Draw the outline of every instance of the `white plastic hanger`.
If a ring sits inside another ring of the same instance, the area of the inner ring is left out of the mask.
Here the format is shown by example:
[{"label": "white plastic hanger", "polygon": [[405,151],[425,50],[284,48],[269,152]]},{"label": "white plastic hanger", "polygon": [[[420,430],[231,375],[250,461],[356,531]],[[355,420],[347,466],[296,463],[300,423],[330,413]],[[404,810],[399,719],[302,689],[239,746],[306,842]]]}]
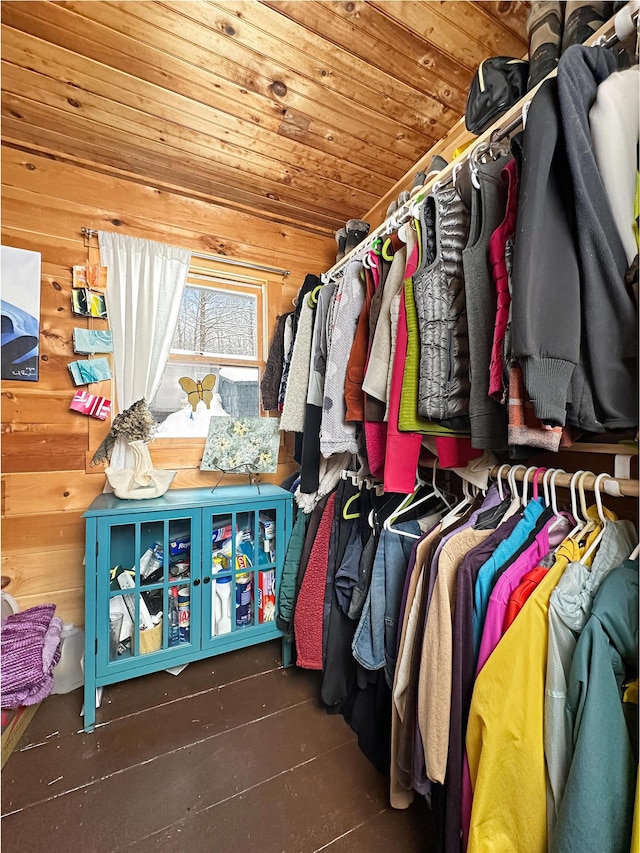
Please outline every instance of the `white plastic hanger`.
[{"label": "white plastic hanger", "polygon": [[507,478],[511,494],[514,500],[518,500],[519,504],[522,505],[521,497],[518,491],[516,483],[515,474],[518,469],[526,470],[526,466],[519,464],[511,467],[508,473]]},{"label": "white plastic hanger", "polygon": [[575,488],[578,478],[586,472],[581,469],[572,475],[569,488],[570,488],[571,502],[571,513],[575,521],[575,525],[566,538],[573,538],[586,524],[586,518],[583,520],[578,511],[577,497]]},{"label": "white plastic hanger", "polygon": [[393,525],[399,517],[436,496],[440,496],[438,490],[434,489],[417,500],[411,500],[420,487],[427,484],[419,478],[413,493],[403,500],[398,508],[384,522],[383,527],[385,530],[410,538],[417,539],[421,538],[422,534],[414,534],[393,527]]},{"label": "white plastic hanger", "polygon": [[596,504],[598,515],[602,525],[602,528],[581,559],[585,566],[587,560],[594,552],[600,543],[608,523],[608,520],[604,514],[600,488],[600,484],[604,478],[611,477],[605,473],[599,473],[595,479],[594,488]]},{"label": "white plastic hanger", "polygon": [[[543,475],[542,482],[545,505],[550,508],[552,505],[549,486],[549,482],[552,475],[556,469],[546,469]],[[555,514],[555,508],[554,511]]]},{"label": "white plastic hanger", "polygon": [[589,518],[586,502],[586,496],[584,486],[585,479],[589,476],[594,476],[590,471],[582,471],[578,479],[577,488],[580,500],[580,511],[584,520],[582,525],[578,531],[571,536],[576,540],[581,540],[588,534],[595,530],[597,526],[596,522]]},{"label": "white plastic hanger", "polygon": [[523,476],[522,503],[522,505],[526,507],[528,502],[528,487],[529,483],[528,478],[530,474],[537,470],[537,466],[534,465],[527,468]]},{"label": "white plastic hanger", "polygon": [[638,544],[631,553],[628,559],[633,560],[637,559],[640,553],[640,544]]},{"label": "white plastic hanger", "polygon": [[501,502],[505,499],[505,496],[502,483],[502,471],[505,467],[507,469],[510,467],[508,463],[499,466],[496,478],[499,497]]},{"label": "white plastic hanger", "polygon": [[441,525],[443,529],[449,526],[456,521],[467,507],[470,506],[474,499],[467,481],[463,478],[463,499],[451,508],[451,509],[441,520]]}]

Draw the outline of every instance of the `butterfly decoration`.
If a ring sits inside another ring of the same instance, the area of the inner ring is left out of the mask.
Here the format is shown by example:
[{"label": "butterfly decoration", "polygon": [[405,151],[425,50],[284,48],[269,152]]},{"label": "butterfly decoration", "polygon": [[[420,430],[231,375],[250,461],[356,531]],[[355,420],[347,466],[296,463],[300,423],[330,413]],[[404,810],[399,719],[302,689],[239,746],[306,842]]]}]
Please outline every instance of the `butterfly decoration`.
[{"label": "butterfly decoration", "polygon": [[180,386],[187,394],[188,400],[194,413],[199,401],[203,399],[208,409],[213,398],[213,389],[215,385],[217,377],[213,374],[208,374],[201,380],[199,379],[195,380],[189,377],[182,377],[179,381]]}]

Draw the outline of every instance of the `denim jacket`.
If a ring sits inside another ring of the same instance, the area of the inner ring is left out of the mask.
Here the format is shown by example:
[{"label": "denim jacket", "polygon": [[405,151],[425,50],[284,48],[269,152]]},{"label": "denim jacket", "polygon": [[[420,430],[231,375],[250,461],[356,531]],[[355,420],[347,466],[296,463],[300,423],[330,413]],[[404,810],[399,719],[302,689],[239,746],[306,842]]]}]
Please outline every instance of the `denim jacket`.
[{"label": "denim jacket", "polygon": [[[382,529],[374,562],[369,590],[352,644],[353,656],[365,669],[372,670],[385,669],[385,677],[390,688],[393,683],[396,661],[398,624],[403,588],[410,555],[415,539]],[[396,523],[395,528],[420,536],[421,531],[417,521]]]}]

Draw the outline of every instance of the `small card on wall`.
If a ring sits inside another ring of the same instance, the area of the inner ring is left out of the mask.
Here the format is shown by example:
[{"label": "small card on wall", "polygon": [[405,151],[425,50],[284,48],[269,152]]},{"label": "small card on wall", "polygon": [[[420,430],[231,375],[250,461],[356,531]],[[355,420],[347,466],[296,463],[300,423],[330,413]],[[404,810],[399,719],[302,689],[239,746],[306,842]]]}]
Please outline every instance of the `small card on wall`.
[{"label": "small card on wall", "polygon": [[110,379],[112,375],[108,360],[105,358],[77,361],[68,363],[68,367],[75,385],[82,385]]},{"label": "small card on wall", "polygon": [[73,330],[73,344],[74,352],[78,354],[113,353],[112,334],[110,330],[93,330],[76,327]]},{"label": "small card on wall", "polygon": [[75,288],[71,290],[72,308],[73,313],[85,316],[89,316],[99,318],[106,318],[107,314],[105,298],[103,293],[94,291],[87,288]]},{"label": "small card on wall", "polygon": [[86,391],[78,391],[74,396],[69,408],[82,414],[102,420],[106,419],[110,411],[111,405],[111,401],[104,397],[93,395]]},{"label": "small card on wall", "polygon": [[96,264],[85,264],[81,265],[74,265],[72,269],[72,288],[87,288],[98,291],[105,292],[107,283],[107,267]]}]

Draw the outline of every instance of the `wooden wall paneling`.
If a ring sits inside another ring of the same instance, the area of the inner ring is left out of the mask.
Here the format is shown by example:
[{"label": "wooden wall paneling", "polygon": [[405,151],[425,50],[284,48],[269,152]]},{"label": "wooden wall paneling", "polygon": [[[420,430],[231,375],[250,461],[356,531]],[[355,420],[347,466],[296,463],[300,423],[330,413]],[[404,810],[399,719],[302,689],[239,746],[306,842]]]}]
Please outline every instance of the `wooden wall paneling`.
[{"label": "wooden wall paneling", "polygon": [[[268,340],[278,312],[289,309],[306,273],[326,268],[336,251],[333,238],[218,207],[203,201],[162,191],[4,145],[3,150],[3,242],[42,252],[43,262],[41,310],[41,371],[39,383],[6,383],[2,389],[4,550],[3,573],[10,578],[9,589],[23,608],[45,600],[55,602],[62,618],[82,623],[83,597],[82,565],[84,525],[80,515],[104,486],[104,466],[90,467],[90,459],[109,425],[69,411],[68,406],[75,390],[66,365],[76,358],[71,343],[73,326],[98,325],[101,321],[74,316],[70,309],[71,265],[85,261],[88,253],[79,229],[83,226],[96,226],[215,253],[218,248],[247,261],[281,265],[293,272],[284,282],[276,275],[268,275]],[[150,446],[162,466],[179,470],[172,487],[214,486],[219,475],[198,471],[205,441],[172,449],[166,440]],[[285,441],[281,449],[279,471],[268,479],[276,483],[297,467],[291,461],[291,449]],[[110,396],[112,383],[88,386],[90,391]],[[241,268],[229,268],[229,272],[247,272]]]},{"label": "wooden wall paneling", "polygon": [[59,589],[53,592],[43,594],[37,593],[32,595],[18,596],[18,603],[22,610],[44,603],[54,603],[56,607],[56,615],[63,618],[64,622],[73,624],[77,626],[83,626],[85,617],[84,596],[84,586],[73,589]]},{"label": "wooden wall paneling", "polygon": [[60,512],[52,513],[42,512],[37,515],[37,519],[32,515],[14,516],[2,519],[2,555],[21,555],[42,552],[42,542],[47,542],[47,550],[56,551],[76,550],[84,546],[84,523],[77,513],[69,512]]},{"label": "wooden wall paneling", "polygon": [[7,474],[3,474],[4,490],[4,505],[3,512],[7,517],[30,514],[37,515],[45,510],[47,513],[63,511],[80,513],[84,512],[93,499],[102,491],[104,481],[99,478],[84,475],[84,465],[82,470]]},{"label": "wooden wall paneling", "polygon": [[[84,468],[87,445],[87,435],[68,432],[63,428],[53,434],[36,431],[14,431],[3,434],[1,457],[3,473],[36,472],[58,471],[62,469],[77,469]],[[69,403],[73,395],[73,391],[68,398]]]},{"label": "wooden wall paneling", "polygon": [[[332,99],[331,107],[323,106],[327,102],[325,87],[300,73],[293,74],[273,59],[245,49],[230,35],[196,25],[185,19],[177,23],[176,15],[163,7],[116,2],[105,4],[99,2],[88,7],[83,3],[67,1],[62,5],[68,8],[114,27],[119,31],[151,44],[162,44],[163,49],[190,60],[192,50],[204,49],[203,67],[214,66],[218,75],[247,89],[260,92],[283,106],[331,125],[347,122],[347,132],[354,136],[382,146],[386,149],[389,137],[397,139],[396,123],[381,115],[373,122],[374,111],[368,106],[361,106],[346,95]],[[415,149],[403,136],[393,149],[410,157]],[[127,14],[114,18],[113,13],[116,9]],[[181,34],[180,40],[173,35],[177,28]],[[185,9],[193,5],[187,1]],[[158,27],[162,29],[161,37],[157,31]]]},{"label": "wooden wall paneling", "polygon": [[[24,228],[30,230],[29,225],[37,226],[41,213],[31,205],[35,201],[43,211],[57,219],[56,228],[59,234],[70,240],[76,235],[80,239],[79,222],[98,230],[117,231],[186,247],[194,246],[196,251],[224,255],[241,259],[251,257],[257,262],[267,265],[282,264],[282,268],[294,272],[291,268],[295,264],[298,272],[305,265],[295,247],[303,241],[293,232],[274,232],[274,242],[289,243],[284,251],[270,250],[263,246],[259,249],[244,240],[256,239],[242,228],[237,228],[237,239],[225,239],[201,232],[204,226],[198,223],[185,223],[186,227],[175,226],[122,212],[123,207],[107,209],[99,207],[93,208],[90,203],[75,202],[48,196],[40,196],[30,191],[11,188],[4,189],[3,206],[6,213],[19,215]],[[323,256],[327,254],[328,238],[316,243]],[[120,224],[114,226],[114,219]]]},{"label": "wooden wall paneling", "polygon": [[[260,96],[260,103],[279,115],[280,123],[287,110],[309,118],[309,130],[325,138],[336,130],[336,114],[325,105],[321,85],[308,83],[311,92],[301,94],[288,86],[282,69],[274,69],[270,76],[265,76],[263,64],[255,58],[248,68],[229,61],[229,37],[223,38],[218,55],[209,49],[215,34],[206,39],[204,46],[198,43],[204,37],[200,29],[180,24],[179,30],[189,34],[193,41],[175,34],[173,30],[177,28],[175,16],[169,16],[168,29],[160,30],[153,23],[160,15],[160,9],[125,3],[120,8],[114,3],[64,3],[52,9],[46,4],[35,3],[17,4],[19,14],[29,13],[28,31],[80,53],[86,50],[89,55],[109,65],[117,61],[122,69],[142,79],[152,79],[164,87],[175,86],[164,69],[176,68],[182,79],[200,80],[208,88],[224,89],[229,97],[249,102],[251,92]],[[344,98],[345,118],[359,131],[355,135],[345,127],[341,135],[347,145],[349,135],[364,139],[385,149],[389,134],[393,134],[392,122],[372,121],[373,113],[352,103]],[[403,139],[393,142],[395,152],[410,159],[415,159],[415,146]],[[13,10],[7,10],[6,22],[25,25],[24,19],[12,16]],[[198,100],[207,99],[206,91],[196,90]],[[148,53],[151,67],[139,60]],[[59,27],[51,34],[50,26],[53,20]],[[198,68],[208,70],[202,80]],[[274,83],[285,83],[286,91]],[[194,93],[192,82],[187,89]],[[150,24],[145,20],[145,15],[152,20]],[[307,97],[313,101],[307,107]],[[289,85],[294,78],[288,77]]]},{"label": "wooden wall paneling", "polygon": [[3,146],[4,219],[8,220],[7,211],[12,210],[12,221],[29,221],[36,228],[40,209],[50,204],[40,219],[39,232],[48,234],[52,229],[70,251],[47,250],[45,256],[63,268],[83,260],[86,255],[79,230],[83,225],[105,230],[121,230],[132,235],[185,246],[197,251],[228,256],[291,270],[290,280],[300,278],[307,272],[310,259],[319,258],[321,269],[336,251],[333,236],[316,236],[287,225],[279,225],[259,218],[213,206],[202,201],[174,195],[83,169],[81,182],[77,169],[69,164],[27,154]]},{"label": "wooden wall paneling", "polygon": [[[382,70],[393,69],[394,76],[422,92],[427,100],[432,103],[434,111],[429,113],[429,122],[439,138],[457,117],[464,105],[468,71],[432,44],[427,44],[421,36],[406,30],[402,32],[383,14],[371,4],[363,2],[309,2],[301,4],[291,0],[275,0],[266,4],[333,43],[343,47]],[[354,39],[354,29],[358,35]]]},{"label": "wooden wall paneling", "polygon": [[[318,163],[298,167],[292,157],[285,172],[280,174],[281,162],[273,148],[267,155],[268,146],[262,143],[263,153],[253,143],[241,145],[223,138],[228,135],[221,127],[211,127],[207,134],[177,123],[181,116],[177,112],[172,122],[113,100],[86,91],[82,94],[74,92],[75,98],[69,98],[69,85],[2,61],[3,91],[28,99],[38,90],[38,102],[60,111],[60,120],[66,122],[68,114],[89,123],[91,128],[116,127],[118,132],[116,138],[133,139],[142,146],[152,142],[174,151],[176,160],[187,154],[202,161],[200,168],[204,177],[210,170],[213,156],[217,155],[216,172],[222,165],[241,172],[247,171],[246,147],[252,148],[251,170],[248,180],[255,180],[255,176],[282,184],[302,199],[320,197],[321,187],[339,177],[345,190],[351,187],[367,197],[373,198],[385,189],[388,183],[369,171],[343,162],[339,175],[334,168]],[[154,146],[149,146],[149,155],[153,154]],[[348,204],[353,204],[353,199],[348,199]]]},{"label": "wooden wall paneling", "polygon": [[472,0],[472,5],[499,22],[502,27],[506,27],[523,40],[526,38],[526,23],[529,10],[530,4],[527,0],[508,0],[508,3],[503,0]]},{"label": "wooden wall paneling", "polygon": [[85,432],[86,428],[81,428],[85,418],[70,417],[69,404],[73,395],[66,390],[61,391],[34,389],[25,389],[26,383],[5,383],[1,394],[2,404],[2,433],[10,433],[14,431],[37,431],[59,430],[62,425],[71,433]]},{"label": "wooden wall paneling", "polygon": [[[68,262],[69,266],[83,261],[82,242],[49,235],[39,235],[32,232],[5,225],[2,230],[3,244],[34,251],[41,251],[63,263]],[[282,264],[283,268],[288,268],[292,274],[288,277],[299,286],[306,272],[326,270],[335,260],[335,240],[320,256],[309,253],[305,256],[304,239],[299,239],[300,255],[294,266],[289,256],[275,258],[275,253],[270,254],[263,248],[259,253],[263,258],[256,257],[256,262],[267,264]],[[144,232],[129,226],[124,221],[122,231],[132,236],[145,237]],[[216,253],[215,245],[195,247],[195,251],[205,251],[211,253]],[[225,250],[224,255],[232,258],[237,256]],[[245,253],[238,259],[245,260],[250,256]],[[86,221],[78,221],[78,230]],[[234,242],[230,241],[224,244],[232,246]],[[115,230],[113,227],[104,230]]]},{"label": "wooden wall paneling", "polygon": [[[522,39],[514,34],[510,29],[496,26],[496,19],[485,13],[472,3],[459,0],[443,2],[410,2],[403,0],[387,3],[379,1],[371,3],[376,9],[437,46],[440,51],[465,67],[468,73],[463,91],[467,91],[470,80],[481,61],[492,55],[510,55],[519,58],[527,48]],[[345,4],[334,4],[341,7]]]},{"label": "wooden wall paneling", "polygon": [[[240,117],[250,128],[284,134],[287,129],[299,135],[304,131],[304,144],[323,153],[357,163],[362,161],[365,150],[380,159],[384,154],[392,167],[402,170],[401,162],[407,167],[414,158],[409,148],[400,159],[399,154],[372,147],[371,140],[366,144],[348,134],[334,123],[328,124],[320,122],[314,117],[300,117],[277,101],[270,90],[267,97],[241,85],[236,85],[215,74],[210,62],[194,46],[187,46],[185,59],[178,59],[132,37],[122,35],[106,26],[79,17],[60,7],[35,2],[26,4],[12,3],[10,8],[2,7],[3,21],[27,32],[65,48],[65,59],[72,73],[77,70],[74,54],[86,52],[107,75],[110,70],[122,72],[122,85],[136,93],[141,81],[147,81],[169,94],[174,93],[184,96],[198,108],[201,104],[211,112]],[[84,64],[80,56],[76,62]]]},{"label": "wooden wall paneling", "polygon": [[[321,250],[328,245],[328,233],[321,237],[309,234],[287,225],[277,224],[238,212],[215,207],[205,202],[163,192],[147,186],[135,185],[112,176],[90,171],[84,173],[85,188],[73,180],[75,168],[70,164],[43,158],[4,146],[3,151],[3,180],[9,203],[24,201],[25,206],[37,198],[52,199],[50,203],[67,212],[78,210],[79,218],[91,210],[97,227],[107,230],[123,227],[123,217],[127,216],[126,227],[132,226],[141,229],[152,229],[166,240],[176,227],[183,235],[189,234],[194,250],[234,256],[243,249],[254,252],[269,246],[269,254],[263,256],[273,261],[274,257],[291,260],[297,258],[300,241],[308,242],[312,252]],[[52,226],[43,220],[42,225],[49,232]],[[80,234],[75,227],[68,234],[74,233],[79,240]],[[37,210],[23,213],[37,217]]]},{"label": "wooden wall paneling", "polygon": [[12,555],[3,550],[1,562],[2,576],[10,579],[11,594],[20,601],[29,596],[41,596],[41,602],[51,595],[61,590],[82,589],[84,585],[84,570],[83,561],[85,548],[83,541],[80,546],[70,549],[38,552]]},{"label": "wooden wall paneling", "polygon": [[[131,169],[133,164],[138,164],[143,174],[161,174],[161,169],[149,160],[156,154],[156,164],[161,156],[166,156],[166,147],[161,143],[139,137],[133,144],[125,131],[95,122],[68,111],[4,92],[3,116],[13,117],[20,116],[22,121],[38,128],[33,138],[38,138],[42,129],[50,128],[64,136],[64,128],[74,129],[77,134],[85,134],[87,147],[93,142],[102,147],[107,144],[113,152],[110,164]],[[269,207],[275,212],[281,202],[288,204],[292,214],[302,206],[327,217],[340,208],[339,203],[331,204],[322,193],[320,184],[315,191],[304,192],[301,188],[302,182],[294,175],[286,176],[290,181],[279,181],[269,177],[269,170],[264,168],[260,183],[260,190],[256,192],[256,182],[252,176],[235,167],[216,164],[213,174],[248,192],[254,192],[254,208]],[[176,158],[180,163],[180,169],[176,169],[175,179],[183,172],[197,176],[182,180],[202,190],[208,187],[210,163],[204,156],[193,154],[181,154],[176,148]],[[342,211],[346,217],[352,205],[359,203],[358,199],[374,199],[375,195],[346,187],[344,191]],[[19,133],[25,138],[34,132],[27,128]],[[222,184],[219,191],[230,195]],[[45,101],[47,96],[43,90],[42,97]],[[231,197],[237,192],[234,188]]]},{"label": "wooden wall paneling", "polygon": [[[337,167],[347,175],[370,174],[370,169],[354,156],[352,147],[335,144],[328,151],[319,151],[312,147],[300,145],[279,133],[281,118],[274,120],[274,127],[270,129],[260,123],[240,119],[228,113],[222,113],[193,99],[94,61],[16,30],[12,30],[4,35],[3,60],[16,68],[27,67],[32,71],[63,84],[69,97],[81,97],[86,93],[104,97],[143,112],[149,117],[171,123],[179,122],[185,127],[200,128],[203,133],[220,137],[251,150],[257,150],[268,156],[288,160],[292,165],[326,176]],[[407,158],[396,158],[393,169],[388,169],[388,177],[395,178],[398,172],[409,165]],[[256,133],[259,124],[266,133]],[[333,160],[329,161],[327,153],[332,154]]]},{"label": "wooden wall paneling", "polygon": [[[162,3],[175,11],[193,17],[224,33],[234,30],[233,41],[243,44],[264,57],[277,55],[288,71],[319,82],[330,92],[334,92],[369,109],[376,109],[395,122],[398,130],[406,128],[433,139],[442,129],[429,123],[430,118],[441,114],[441,104],[434,104],[431,95],[427,97],[384,71],[374,68],[349,52],[336,46],[329,54],[326,48],[326,42],[310,31],[265,5],[247,0],[235,0],[231,3],[211,3],[204,7],[198,4],[172,1]],[[432,83],[439,82],[434,75]],[[384,101],[380,96],[384,92]]]},{"label": "wooden wall paneling", "polygon": [[[56,91],[76,102],[87,93],[105,98],[117,90],[119,101],[128,107],[145,113],[140,120],[144,123],[150,114],[157,125],[159,138],[166,142],[168,128],[175,124],[200,128],[205,144],[198,146],[198,152],[214,147],[218,151],[220,138],[230,142],[232,151],[238,146],[242,149],[250,144],[253,149],[271,159],[287,160],[293,169],[298,168],[316,177],[331,180],[335,178],[338,164],[329,164],[325,158],[312,157],[304,147],[272,135],[268,138],[253,126],[246,126],[236,133],[234,124],[240,125],[240,121],[229,115],[221,125],[211,121],[211,109],[142,81],[136,81],[135,91],[129,92],[122,82],[131,80],[127,75],[81,59],[89,71],[98,70],[105,81],[96,79],[89,74],[74,70],[73,81],[69,81],[69,57],[74,55],[47,44],[47,60],[43,59],[36,49],[20,47],[20,42],[24,40],[38,41],[22,33],[14,33],[3,50],[3,59],[6,64],[5,87],[11,91],[11,74],[20,72],[22,65],[27,64],[40,85],[43,73],[49,75],[44,79],[58,83]],[[377,188],[371,182],[371,169],[365,165],[339,161],[340,178],[365,191],[372,192]],[[52,51],[62,54],[54,64],[51,59]],[[193,142],[199,138],[193,135]]]}]

